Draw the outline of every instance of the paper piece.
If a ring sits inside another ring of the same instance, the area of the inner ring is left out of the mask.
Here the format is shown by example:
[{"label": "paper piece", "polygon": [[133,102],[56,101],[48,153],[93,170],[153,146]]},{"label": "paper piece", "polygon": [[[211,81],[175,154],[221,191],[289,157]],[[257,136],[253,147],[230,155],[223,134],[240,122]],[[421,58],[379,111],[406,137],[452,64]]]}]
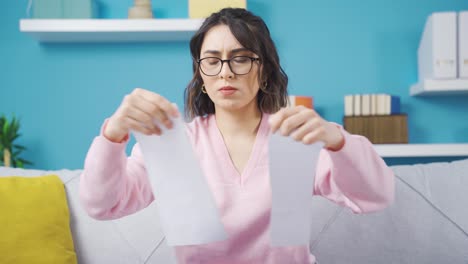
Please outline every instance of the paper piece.
[{"label": "paper piece", "polygon": [[309,145],[294,141],[291,137],[286,137],[276,133],[270,136],[269,147],[269,158],[270,178],[272,193],[272,204],[270,234],[271,242],[272,246],[291,246],[308,245],[310,240],[311,229],[311,216],[310,212],[316,168],[319,153],[323,146],[322,142]]},{"label": "paper piece", "polygon": [[180,118],[173,119],[174,126],[171,130],[159,125],[163,132],[161,136],[154,135],[150,136],[135,132],[133,134],[140,145],[154,194],[155,199],[160,215],[162,228],[166,236],[168,245],[173,246],[204,244],[228,239],[222,223],[212,195],[186,134],[184,122]]}]

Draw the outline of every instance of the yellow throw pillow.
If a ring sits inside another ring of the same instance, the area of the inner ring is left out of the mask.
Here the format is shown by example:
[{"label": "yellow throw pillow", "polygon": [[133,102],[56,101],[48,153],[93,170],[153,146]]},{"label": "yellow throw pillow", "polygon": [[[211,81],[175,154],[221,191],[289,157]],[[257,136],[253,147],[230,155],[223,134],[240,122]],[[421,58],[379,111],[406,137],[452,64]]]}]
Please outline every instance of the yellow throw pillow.
[{"label": "yellow throw pillow", "polygon": [[0,177],[0,264],[34,264],[38,263],[51,264],[72,264],[77,263],[70,227],[70,218],[64,186],[59,177],[54,175],[36,177]]}]

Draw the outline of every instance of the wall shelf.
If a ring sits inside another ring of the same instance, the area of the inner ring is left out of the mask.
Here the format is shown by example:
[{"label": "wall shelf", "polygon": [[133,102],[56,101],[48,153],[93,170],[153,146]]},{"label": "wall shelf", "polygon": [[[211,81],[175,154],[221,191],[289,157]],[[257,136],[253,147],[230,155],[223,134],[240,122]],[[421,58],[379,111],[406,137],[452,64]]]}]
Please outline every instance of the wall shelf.
[{"label": "wall shelf", "polygon": [[463,79],[441,80],[434,80],[428,79],[413,85],[410,89],[410,95],[413,96],[445,95],[462,94],[468,94],[468,79]]},{"label": "wall shelf", "polygon": [[447,157],[468,156],[468,143],[463,143],[461,144],[375,144],[374,146],[379,155],[384,158],[412,157]]},{"label": "wall shelf", "polygon": [[203,19],[20,19],[20,31],[28,34],[32,37],[41,42],[59,42],[63,43],[70,42],[144,42],[169,41],[184,41],[189,40],[196,30],[201,26]]}]

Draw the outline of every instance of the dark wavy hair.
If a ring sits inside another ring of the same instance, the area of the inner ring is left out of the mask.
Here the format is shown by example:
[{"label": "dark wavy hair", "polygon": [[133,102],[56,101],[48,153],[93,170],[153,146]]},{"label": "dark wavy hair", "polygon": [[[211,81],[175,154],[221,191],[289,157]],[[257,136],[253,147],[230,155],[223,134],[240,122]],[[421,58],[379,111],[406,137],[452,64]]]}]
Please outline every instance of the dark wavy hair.
[{"label": "dark wavy hair", "polygon": [[258,55],[263,66],[258,78],[260,87],[267,87],[260,89],[257,95],[257,101],[260,112],[273,113],[287,105],[287,91],[288,77],[280,65],[279,57],[274,43],[271,38],[269,30],[263,19],[255,15],[251,12],[241,8],[225,8],[213,14],[207,18],[191,39],[190,43],[190,47],[193,63],[193,77],[187,86],[184,93],[185,107],[185,116],[191,120],[198,116],[204,116],[215,112],[214,104],[206,93],[202,93],[201,88],[203,83],[198,63],[200,57],[201,49],[206,33],[215,26],[223,24],[228,26],[234,36],[244,48]]}]

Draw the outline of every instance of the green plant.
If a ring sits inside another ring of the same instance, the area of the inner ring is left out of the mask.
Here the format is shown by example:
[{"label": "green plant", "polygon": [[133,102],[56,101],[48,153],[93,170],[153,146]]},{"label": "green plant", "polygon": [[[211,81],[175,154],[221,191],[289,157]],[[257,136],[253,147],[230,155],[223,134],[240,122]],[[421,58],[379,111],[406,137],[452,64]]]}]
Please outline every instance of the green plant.
[{"label": "green plant", "polygon": [[26,149],[24,146],[14,143],[21,135],[19,132],[20,127],[20,123],[18,119],[14,117],[10,120],[4,115],[0,117],[0,155],[3,154],[3,159],[0,159],[0,165],[3,165],[7,167],[13,166],[22,168],[26,165],[31,165],[31,162],[19,157],[20,154]]}]

